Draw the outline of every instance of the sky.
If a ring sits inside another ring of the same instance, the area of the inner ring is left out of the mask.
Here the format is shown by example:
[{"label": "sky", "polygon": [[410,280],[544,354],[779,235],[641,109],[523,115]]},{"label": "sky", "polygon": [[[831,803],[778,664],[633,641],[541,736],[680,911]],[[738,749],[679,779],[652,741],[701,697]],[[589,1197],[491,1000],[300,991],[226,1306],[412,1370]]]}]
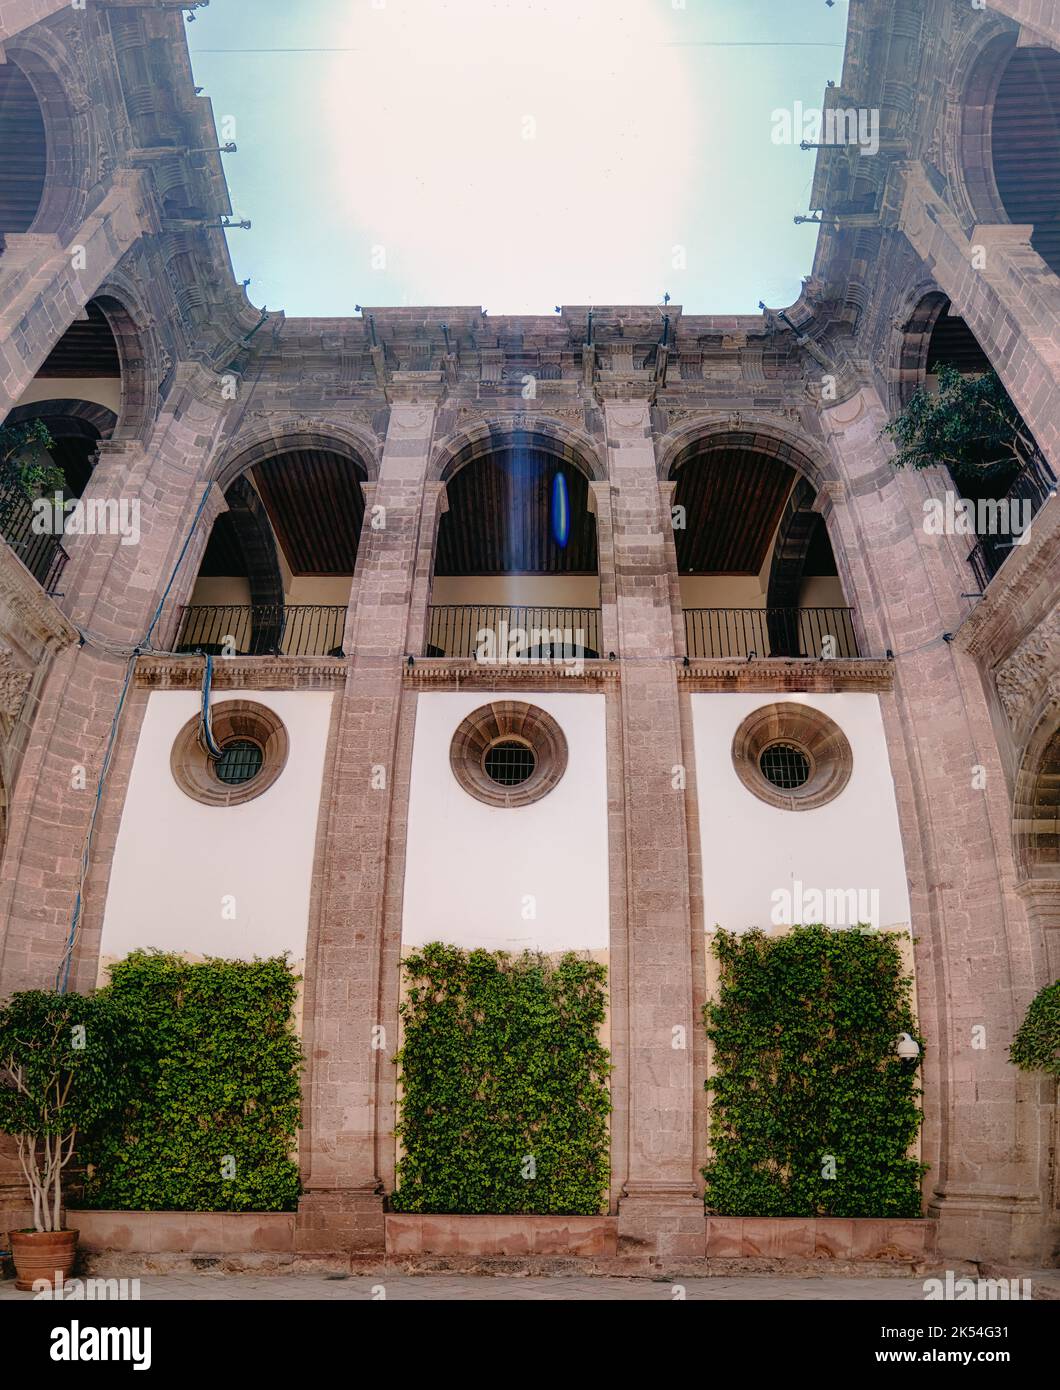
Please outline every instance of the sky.
[{"label": "sky", "polygon": [[213,0],[187,28],[197,82],[212,100],[221,142],[235,138],[239,152],[223,156],[236,218],[250,218],[253,229],[228,233],[234,266],[253,303],[294,316],[349,316],[357,305],[476,305],[496,314],[551,313],[556,305],[658,304],[666,293],[688,313],[755,313],[760,299],[775,308],[793,304],[812,262],[816,232],[791,220],[807,210],[815,156],[792,143],[774,143],[776,111],[820,108],[827,80],[840,80],[848,3],[822,0],[296,0]]}]

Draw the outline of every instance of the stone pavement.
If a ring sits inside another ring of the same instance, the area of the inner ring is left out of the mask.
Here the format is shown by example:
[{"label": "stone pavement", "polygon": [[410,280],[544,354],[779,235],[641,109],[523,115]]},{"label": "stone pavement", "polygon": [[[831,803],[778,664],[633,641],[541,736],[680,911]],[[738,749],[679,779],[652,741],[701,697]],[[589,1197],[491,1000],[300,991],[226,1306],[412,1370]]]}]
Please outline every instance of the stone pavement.
[{"label": "stone pavement", "polygon": [[[355,1276],[332,1278],[305,1275],[264,1277],[240,1275],[185,1274],[141,1277],[139,1294],[143,1300],[309,1300],[373,1300],[383,1288],[386,1300],[413,1301],[598,1301],[673,1301],[683,1287],[685,1299],[702,1301],[773,1300],[817,1301],[825,1300],[923,1301],[923,1279],[899,1277],[855,1278],[776,1276],[732,1278],[691,1278],[680,1281],[597,1277],[520,1278],[457,1276]],[[33,1300],[34,1294],[16,1292],[13,1279],[0,1282],[0,1301]],[[1045,1276],[1055,1282],[1058,1271],[1049,1271]]]}]

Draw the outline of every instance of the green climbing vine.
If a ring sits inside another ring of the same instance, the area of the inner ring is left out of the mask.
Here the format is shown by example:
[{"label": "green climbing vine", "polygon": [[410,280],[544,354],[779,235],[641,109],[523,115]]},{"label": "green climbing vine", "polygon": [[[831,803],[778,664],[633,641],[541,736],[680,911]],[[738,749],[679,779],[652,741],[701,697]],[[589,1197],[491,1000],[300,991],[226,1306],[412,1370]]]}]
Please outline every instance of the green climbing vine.
[{"label": "green climbing vine", "polygon": [[398,1132],[403,1148],[392,1206],[405,1212],[595,1214],[606,1208],[609,1173],[609,1055],[597,1037],[606,1013],[606,967],[570,953],[554,965],[545,957],[528,953],[518,957],[432,943],[404,960],[407,994],[401,1006],[405,1038],[397,1056],[402,1094]]},{"label": "green climbing vine", "polygon": [[1010,1048],[1010,1058],[1020,1069],[1028,1071],[1041,1071],[1060,1078],[1060,979],[1042,989],[1032,1002]]},{"label": "green climbing vine", "polygon": [[804,926],[774,938],[757,931],[740,935],[718,932],[712,946],[720,965],[720,996],[703,1010],[706,1030],[714,1050],[714,1073],[705,1085],[712,1093],[710,1135],[713,1156],[704,1169],[708,1210],[721,1214],[754,1216],[919,1217],[921,1179],[926,1167],[908,1155],[920,1125],[917,1077],[895,1054],[896,1038],[905,1031],[921,1042],[912,1015],[911,980],[904,974],[898,934]]},{"label": "green climbing vine", "polygon": [[85,1167],[83,1203],[86,1207],[121,1210],[270,1211],[294,1209],[300,1188],[297,1164],[291,1159],[299,1121],[301,1049],[291,1019],[298,981],[285,958],[245,961],[212,959],[192,964],[175,955],[137,951],[111,967],[109,984],[102,992],[124,1016],[131,1099],[118,1114],[85,1134],[79,1151]]}]

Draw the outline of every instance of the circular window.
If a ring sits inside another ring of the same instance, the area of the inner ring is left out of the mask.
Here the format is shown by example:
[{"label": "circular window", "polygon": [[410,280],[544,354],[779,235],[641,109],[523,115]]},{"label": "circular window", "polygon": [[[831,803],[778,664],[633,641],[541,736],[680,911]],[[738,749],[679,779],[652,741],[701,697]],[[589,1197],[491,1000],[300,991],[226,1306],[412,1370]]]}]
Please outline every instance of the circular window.
[{"label": "circular window", "polygon": [[234,806],[253,799],[268,790],[283,771],[289,751],[288,735],[280,718],[268,707],[244,700],[220,701],[210,709],[214,743],[221,748],[221,758],[213,758],[206,751],[201,739],[200,715],[196,715],[185,724],[175,740],[171,754],[171,771],[178,785],[191,798],[210,806]]},{"label": "circular window", "polygon": [[509,807],[528,805],[544,796],[558,783],[567,766],[567,743],[557,722],[542,709],[522,702],[500,701],[479,708],[464,720],[455,733],[450,748],[450,765],[457,780],[471,796],[492,806]]},{"label": "circular window", "polygon": [[794,744],[780,742],[769,745],[760,755],[759,766],[762,773],[772,785],[782,790],[791,790],[802,786],[807,782],[811,774],[811,763],[805,752]]},{"label": "circular window", "polygon": [[502,740],[487,748],[484,758],[484,766],[488,776],[495,782],[506,787],[519,785],[527,781],[535,771],[536,761],[532,748],[520,742],[512,740]]},{"label": "circular window", "polygon": [[738,728],[732,744],[733,767],[744,786],[761,800],[776,808],[799,811],[819,808],[840,795],[849,780],[853,766],[850,744],[837,724],[815,708],[793,701],[783,701],[762,707],[747,717]]},{"label": "circular window", "polygon": [[215,775],[227,785],[240,785],[250,781],[260,772],[264,759],[263,750],[255,743],[246,739],[237,739],[226,744],[214,766]]}]

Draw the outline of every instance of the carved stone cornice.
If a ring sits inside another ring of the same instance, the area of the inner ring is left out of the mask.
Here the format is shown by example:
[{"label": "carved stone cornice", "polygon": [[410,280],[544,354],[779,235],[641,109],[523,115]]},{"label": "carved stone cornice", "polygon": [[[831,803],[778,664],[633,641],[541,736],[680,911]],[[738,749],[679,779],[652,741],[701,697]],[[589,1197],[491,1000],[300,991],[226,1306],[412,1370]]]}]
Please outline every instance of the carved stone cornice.
[{"label": "carved stone cornice", "polygon": [[779,693],[827,693],[847,691],[866,693],[883,693],[893,689],[894,666],[892,661],[865,658],[820,660],[785,658],[757,658],[753,660],[741,659],[696,659],[678,667],[678,677],[682,684],[694,692],[751,691]]},{"label": "carved stone cornice", "polygon": [[1056,575],[1060,569],[1060,502],[1053,496],[1034,517],[1023,544],[1014,546],[1000,569],[990,582],[983,597],[954,634],[954,645],[976,658],[987,668],[1003,663],[1016,649],[1022,637],[1029,636],[1028,628],[1040,626],[1039,617],[1051,617],[1056,601]]},{"label": "carved stone cornice", "polygon": [[[215,689],[303,690],[339,687],[344,681],[350,664],[346,659],[323,657],[286,657],[265,656],[220,658],[214,661],[211,686]],[[151,689],[201,689],[205,662],[201,657],[189,655],[182,657],[159,657],[143,656],[138,659],[134,680],[135,687]]]},{"label": "carved stone cornice", "polygon": [[0,629],[10,636],[18,647],[38,646],[52,652],[57,652],[79,640],[79,633],[6,544],[0,542]]},{"label": "carved stone cornice", "polygon": [[450,689],[501,690],[530,686],[538,690],[560,690],[595,688],[617,683],[620,678],[620,663],[606,660],[586,659],[568,668],[561,663],[525,662],[512,661],[504,665],[481,663],[472,658],[423,658],[404,670],[404,685],[413,688],[428,687]]},{"label": "carved stone cornice", "polygon": [[995,678],[999,699],[1013,729],[1019,730],[1033,714],[1045,693],[1052,687],[1060,695],[1060,609],[1054,608],[996,669]]}]

